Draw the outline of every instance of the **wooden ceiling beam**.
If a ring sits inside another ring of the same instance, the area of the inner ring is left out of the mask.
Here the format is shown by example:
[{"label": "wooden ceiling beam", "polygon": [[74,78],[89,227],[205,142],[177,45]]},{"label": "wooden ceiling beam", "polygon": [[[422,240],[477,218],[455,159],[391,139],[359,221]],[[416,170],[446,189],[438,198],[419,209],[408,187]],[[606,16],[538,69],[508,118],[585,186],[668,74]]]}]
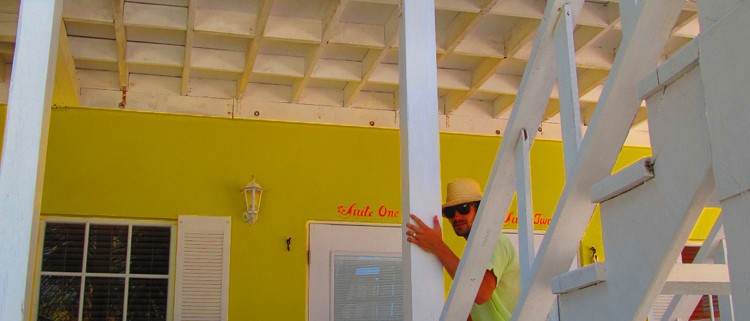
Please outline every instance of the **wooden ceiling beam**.
[{"label": "wooden ceiling beam", "polygon": [[348,82],[344,89],[344,106],[349,107],[358,96],[369,80],[375,70],[390,51],[393,48],[397,45],[399,37],[399,17],[402,15],[401,6],[394,10],[384,28],[385,47],[377,49],[370,49],[362,62],[362,76],[360,81],[352,82]]},{"label": "wooden ceiling beam", "polygon": [[[60,32],[58,46],[57,60],[55,76],[55,95],[53,95],[53,104],[63,106],[78,106],[80,99],[80,86],[74,60],[72,54],[64,22],[61,22]],[[0,58],[0,77],[4,79],[5,75],[5,60]]]},{"label": "wooden ceiling beam", "polygon": [[196,0],[189,0],[188,5],[188,10],[185,41],[184,52],[184,59],[181,80],[181,84],[180,91],[181,95],[187,95],[189,91],[192,50],[192,45],[194,29],[194,24],[196,12]]},{"label": "wooden ceiling beam", "polygon": [[264,38],[265,30],[270,14],[271,8],[273,4],[273,0],[260,0],[258,6],[253,40],[249,42],[245,58],[245,67],[238,80],[236,98],[241,100],[244,95],[247,88],[248,82],[254,66],[261,43]]},{"label": "wooden ceiling beam", "polygon": [[322,22],[323,24],[323,30],[319,44],[307,54],[305,62],[305,70],[304,77],[294,82],[292,86],[292,102],[297,103],[300,99],[303,92],[309,82],[313,72],[325,49],[333,33],[333,31],[339,22],[348,0],[338,0],[333,2],[332,2],[328,9],[326,16]]},{"label": "wooden ceiling beam", "polygon": [[[473,72],[471,86],[468,91],[453,91],[446,95],[445,100],[445,113],[449,114],[457,110],[460,106],[480,89],[484,83],[494,75],[504,59],[498,58],[487,58]],[[511,57],[517,53],[521,48],[529,43],[534,37],[540,21],[533,19],[523,19],[515,25],[509,33],[509,37],[505,39],[506,57]],[[501,105],[505,101],[500,101]],[[493,102],[493,111],[495,105]]]},{"label": "wooden ceiling beam", "polygon": [[129,72],[126,59],[127,55],[126,51],[127,41],[124,23],[124,0],[113,0],[113,19],[115,31],[115,37],[117,56],[120,90],[126,90],[128,83],[128,78]]},{"label": "wooden ceiling beam", "polygon": [[470,13],[464,12],[458,13],[457,17],[452,21],[445,32],[446,38],[444,44],[444,52],[438,54],[437,61],[439,65],[447,56],[451,54],[471,31],[490,11],[499,0],[486,0],[482,5],[481,10],[477,13]]}]

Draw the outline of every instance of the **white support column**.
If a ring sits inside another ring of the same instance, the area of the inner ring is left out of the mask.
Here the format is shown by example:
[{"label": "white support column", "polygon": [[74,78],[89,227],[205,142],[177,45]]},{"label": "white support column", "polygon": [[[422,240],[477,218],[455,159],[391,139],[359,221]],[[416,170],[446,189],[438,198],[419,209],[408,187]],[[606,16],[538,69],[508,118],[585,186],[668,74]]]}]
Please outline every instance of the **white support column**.
[{"label": "white support column", "polygon": [[530,144],[525,128],[522,132],[516,145],[516,174],[518,222],[519,251],[522,282],[525,283],[529,277],[535,254],[534,249],[534,229],[532,217],[533,215],[531,187],[531,177],[529,153],[530,153]]},{"label": "white support column", "polygon": [[[434,1],[406,0],[403,3],[399,55],[400,77],[400,118],[402,197],[403,218],[402,229],[406,230],[406,224],[410,221],[409,213],[415,214],[427,224],[432,225],[434,215],[440,215],[441,193],[439,153],[439,142],[436,59],[435,20]],[[406,321],[433,321],[439,318],[444,296],[443,269],[437,258],[406,241],[404,232],[403,239],[404,293],[404,313]]]},{"label": "white support column", "polygon": [[[561,8],[566,3],[570,4],[575,19],[583,5],[583,0],[549,0],[535,39],[531,55],[525,69],[517,97],[510,118],[503,135],[503,141],[496,157],[490,177],[471,232],[440,320],[460,320],[468,315],[473,303],[464,298],[475,296],[493,249],[497,235],[501,232],[502,223],[515,191],[515,144],[522,129],[538,127],[548,103],[555,76],[553,31]],[[529,131],[528,140],[533,141],[537,131]],[[549,305],[545,307],[545,317],[551,305],[551,300]]]},{"label": "white support column", "polygon": [[581,126],[579,92],[577,79],[573,33],[573,25],[571,8],[569,4],[565,4],[562,8],[555,29],[555,40],[557,75],[557,80],[560,103],[560,112],[565,162],[565,167],[566,173],[571,173],[577,157],[581,139]]},{"label": "white support column", "polygon": [[[706,30],[702,32],[699,40],[700,66],[703,78],[714,174],[718,198],[721,205],[728,252],[728,260],[732,289],[732,300],[739,303],[734,306],[734,317],[738,320],[750,320],[750,270],[750,236],[747,232],[750,227],[750,151],[747,147],[748,133],[747,129],[750,124],[750,93],[747,89],[747,76],[750,72],[750,66],[746,62],[746,58],[750,53],[750,35],[746,32],[750,26],[750,2],[746,1],[726,1],[717,2],[728,13]],[[708,4],[701,1],[699,9],[707,8]]]},{"label": "white support column", "polygon": [[11,79],[2,161],[0,165],[0,321],[27,321],[29,317],[31,288],[44,172],[50,109],[61,21],[62,0],[24,0],[20,6],[17,37]]}]

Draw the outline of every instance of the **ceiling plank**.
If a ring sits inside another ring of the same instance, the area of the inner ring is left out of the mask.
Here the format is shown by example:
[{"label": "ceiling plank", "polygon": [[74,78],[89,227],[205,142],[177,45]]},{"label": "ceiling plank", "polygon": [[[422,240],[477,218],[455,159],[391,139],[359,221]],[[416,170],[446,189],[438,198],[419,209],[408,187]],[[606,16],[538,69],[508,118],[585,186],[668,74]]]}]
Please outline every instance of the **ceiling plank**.
[{"label": "ceiling plank", "polygon": [[[188,12],[187,8],[182,7],[178,7],[127,2],[124,6],[123,13],[124,24],[129,26],[150,27],[162,29],[181,30],[185,30]],[[122,0],[118,0],[120,3]]]},{"label": "ceiling plank", "polygon": [[252,73],[261,43],[265,36],[265,30],[269,19],[271,8],[273,4],[273,0],[260,0],[258,7],[254,32],[254,38],[248,45],[246,52],[244,69],[237,83],[237,99],[242,99],[245,93],[251,73]]},{"label": "ceiling plank", "polygon": [[[447,115],[457,110],[460,106],[480,89],[485,82],[493,76],[504,59],[498,58],[489,58],[484,60],[480,66],[474,70],[473,75],[472,84],[468,91],[454,91],[445,96],[445,111]],[[511,57],[533,39],[540,21],[535,19],[523,19],[516,24],[509,33],[509,37],[505,39],[506,57]]]},{"label": "ceiling plank", "polygon": [[124,20],[124,0],[116,0],[112,1],[113,7],[113,16],[115,32],[115,37],[119,77],[119,82],[121,90],[126,90],[128,83],[128,77],[129,73],[126,59],[127,55],[126,52],[127,42],[125,28],[123,20]]},{"label": "ceiling plank", "polygon": [[310,80],[312,73],[321,57],[330,39],[337,24],[339,23],[340,19],[348,0],[338,0],[331,3],[327,13],[323,21],[323,30],[319,45],[307,53],[305,64],[305,72],[303,78],[294,82],[292,88],[292,102],[298,103],[303,92]]},{"label": "ceiling plank", "polygon": [[472,80],[471,87],[466,91],[451,91],[445,98],[445,113],[448,114],[453,113],[462,104],[481,88],[482,84],[495,74],[496,70],[504,59],[498,58],[489,58],[484,60],[482,64],[472,73]]},{"label": "ceiling plank", "polygon": [[[384,31],[385,47],[377,49],[370,49],[362,62],[362,74],[361,81],[347,83],[344,89],[344,107],[350,107],[370,79],[373,73],[390,51],[398,43],[399,25],[399,18],[403,12],[400,5],[393,12],[384,27]],[[398,100],[396,99],[396,105]]]},{"label": "ceiling plank", "polygon": [[191,65],[192,47],[196,9],[196,0],[189,0],[185,42],[184,51],[184,59],[181,80],[181,86],[180,91],[181,95],[187,95],[189,91]]},{"label": "ceiling plank", "polygon": [[515,95],[501,95],[493,101],[492,110],[492,115],[494,119],[499,117],[512,107],[515,100]]},{"label": "ceiling plank", "polygon": [[504,39],[505,57],[513,57],[525,46],[531,42],[536,34],[537,29],[540,23],[540,20],[532,19],[523,19],[514,26],[508,34],[508,36]]},{"label": "ceiling plank", "polygon": [[499,0],[486,0],[482,5],[482,7],[479,13],[470,13],[462,12],[452,21],[445,32],[444,52],[440,53],[437,58],[438,64],[439,64],[449,55],[453,52],[456,48],[471,31],[490,11]]}]

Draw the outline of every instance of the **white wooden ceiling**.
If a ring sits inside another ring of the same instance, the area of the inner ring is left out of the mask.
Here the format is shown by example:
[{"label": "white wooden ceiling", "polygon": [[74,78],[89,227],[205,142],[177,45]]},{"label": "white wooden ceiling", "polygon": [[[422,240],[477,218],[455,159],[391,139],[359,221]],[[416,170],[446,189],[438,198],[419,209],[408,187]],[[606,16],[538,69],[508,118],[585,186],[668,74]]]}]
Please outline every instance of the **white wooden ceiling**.
[{"label": "white wooden ceiling", "polygon": [[[398,127],[398,76],[399,0],[64,0],[63,19],[68,46],[60,46],[73,57],[66,62],[74,72],[72,81],[81,106],[227,117],[294,121],[362,126]],[[441,130],[495,135],[502,132],[519,85],[546,0],[436,0],[435,4],[439,93]],[[618,3],[611,0],[589,0],[585,4],[575,29],[575,43],[583,124],[588,124],[621,40]],[[0,56],[8,65],[12,60],[19,0],[0,0]],[[664,54],[665,59],[699,33],[695,2],[687,0]],[[559,138],[557,93],[554,88],[539,138]],[[634,120],[634,131],[645,132],[645,110]],[[631,142],[643,145],[644,134]]]}]

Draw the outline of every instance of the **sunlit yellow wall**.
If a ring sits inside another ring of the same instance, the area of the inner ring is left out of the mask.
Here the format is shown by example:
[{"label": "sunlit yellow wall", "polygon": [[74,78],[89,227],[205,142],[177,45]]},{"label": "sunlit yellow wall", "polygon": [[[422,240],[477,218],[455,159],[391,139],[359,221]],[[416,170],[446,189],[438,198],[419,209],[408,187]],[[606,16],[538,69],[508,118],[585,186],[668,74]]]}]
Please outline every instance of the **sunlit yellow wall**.
[{"label": "sunlit yellow wall", "polygon": [[[309,221],[344,221],[349,222],[400,223],[401,217],[379,217],[378,208],[400,211],[399,132],[394,130],[169,115],[86,109],[54,109],[52,113],[42,209],[45,216],[59,216],[154,219],[174,221],[178,215],[212,215],[233,217],[232,233],[229,318],[233,320],[304,320],[306,303],[307,225]],[[500,137],[441,134],[442,193],[448,181],[457,177],[472,177],[485,185],[500,142]],[[534,143],[531,156],[534,212],[550,219],[564,183],[561,142],[540,140]],[[240,217],[245,207],[240,190],[253,174],[265,190],[259,221],[252,225],[245,224]],[[619,168],[649,153],[649,149],[625,148],[617,164]],[[601,246],[600,223],[594,219],[584,239],[583,246]],[[454,235],[449,224],[444,220],[444,234],[450,246],[460,253],[465,242]],[[371,217],[342,216],[349,207],[361,209],[368,207],[374,212]],[[292,237],[291,251],[286,250],[285,240]],[[517,225],[510,223],[504,227],[514,229]]]}]

